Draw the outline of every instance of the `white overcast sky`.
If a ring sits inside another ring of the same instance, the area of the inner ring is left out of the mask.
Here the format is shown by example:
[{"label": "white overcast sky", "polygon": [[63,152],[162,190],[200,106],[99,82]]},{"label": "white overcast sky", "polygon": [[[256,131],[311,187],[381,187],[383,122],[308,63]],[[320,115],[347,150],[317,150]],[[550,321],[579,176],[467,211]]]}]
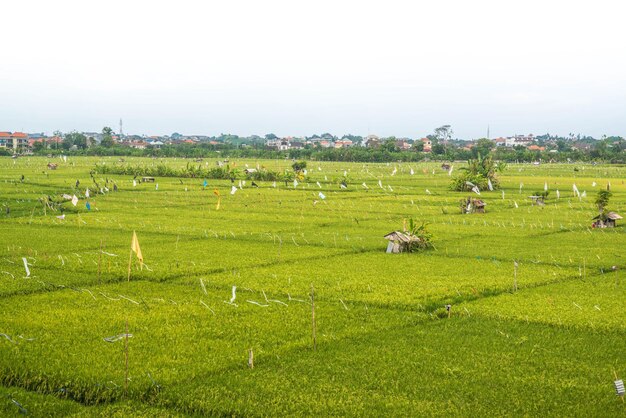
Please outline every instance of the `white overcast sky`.
[{"label": "white overcast sky", "polygon": [[486,136],[488,124],[492,137],[525,133],[626,135],[626,3],[619,1],[487,1],[483,0],[403,1],[173,1],[1,1],[0,5],[0,131],[98,131],[109,125],[117,131],[120,117],[128,134],[250,134],[307,135],[324,132],[422,137],[444,123],[452,125],[456,137],[467,139]]}]

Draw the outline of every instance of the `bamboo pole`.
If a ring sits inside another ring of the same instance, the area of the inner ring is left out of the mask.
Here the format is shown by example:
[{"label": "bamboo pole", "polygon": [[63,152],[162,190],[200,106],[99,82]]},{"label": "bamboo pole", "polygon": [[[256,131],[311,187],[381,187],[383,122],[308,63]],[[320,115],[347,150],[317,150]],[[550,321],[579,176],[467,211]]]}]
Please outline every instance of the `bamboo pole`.
[{"label": "bamboo pole", "polygon": [[312,312],[312,328],[313,348],[315,352],[316,350],[316,331],[315,310],[315,305],[314,292],[314,288],[312,284],[311,287],[311,292]]},{"label": "bamboo pole", "polygon": [[100,286],[101,282],[100,278],[101,274],[101,263],[103,247],[103,241],[101,238],[100,245],[100,249],[98,261],[98,283]]},{"label": "bamboo pole", "polygon": [[127,281],[129,282],[130,281],[131,271],[132,256],[133,250],[131,245],[131,247],[129,256],[128,271],[128,277]]},{"label": "bamboo pole", "polygon": [[125,379],[124,394],[125,398],[127,397],[128,381],[129,356],[128,355],[128,316],[126,316],[125,337]]}]

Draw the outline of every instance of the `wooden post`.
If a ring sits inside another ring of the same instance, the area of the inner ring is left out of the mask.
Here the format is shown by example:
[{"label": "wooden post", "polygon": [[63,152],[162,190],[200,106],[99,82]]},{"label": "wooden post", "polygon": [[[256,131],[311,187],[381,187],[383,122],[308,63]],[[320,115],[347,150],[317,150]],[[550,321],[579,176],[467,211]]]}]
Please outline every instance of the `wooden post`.
[{"label": "wooden post", "polygon": [[101,238],[100,245],[100,249],[98,263],[98,283],[100,286],[101,282],[100,278],[101,272],[101,262],[103,247],[103,242]]},{"label": "wooden post", "polygon": [[126,280],[130,281],[131,271],[132,256],[133,250],[131,245],[131,247],[129,256],[128,271],[128,279]]},{"label": "wooden post", "polygon": [[125,398],[127,397],[128,381],[128,364],[129,366],[128,357],[128,317],[126,317],[126,321],[125,342],[125,379],[124,394]]},{"label": "wooden post", "polygon": [[315,352],[316,350],[316,332],[315,311],[314,292],[314,288],[312,284],[311,286],[311,292],[312,312],[312,328],[313,348]]},{"label": "wooden post", "polygon": [[514,263],[514,292],[518,291],[517,290],[517,274],[518,264],[515,260]]},{"label": "wooden post", "polygon": [[248,367],[252,369],[253,367],[254,369],[254,355],[253,350],[254,349],[250,348],[248,354],[249,354],[248,359]]}]

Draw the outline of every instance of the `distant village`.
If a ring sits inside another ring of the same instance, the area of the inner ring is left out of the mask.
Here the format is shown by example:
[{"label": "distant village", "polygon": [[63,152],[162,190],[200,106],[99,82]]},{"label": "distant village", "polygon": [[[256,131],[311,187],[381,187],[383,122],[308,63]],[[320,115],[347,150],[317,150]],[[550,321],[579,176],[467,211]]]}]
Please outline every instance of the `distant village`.
[{"label": "distant village", "polygon": [[417,152],[425,154],[446,154],[451,150],[471,152],[477,146],[484,152],[503,150],[522,150],[546,154],[556,154],[575,151],[590,152],[598,148],[608,149],[615,153],[624,153],[626,142],[622,137],[614,136],[597,139],[592,137],[571,134],[565,137],[549,135],[516,135],[494,138],[482,138],[473,140],[453,139],[450,126],[446,125],[434,130],[433,134],[415,138],[380,137],[376,135],[359,136],[355,135],[346,135],[339,137],[328,133],[303,137],[279,137],[273,134],[267,134],[262,137],[255,135],[243,137],[237,135],[223,134],[218,136],[170,134],[162,136],[128,135],[113,132],[110,128],[105,128],[100,132],[76,132],[47,134],[4,131],[0,133],[0,155],[27,155],[53,153],[51,151],[78,151],[96,148],[107,148],[150,151],[183,146],[201,146],[212,150],[252,148],[258,150],[276,151],[315,150],[342,150],[354,148],[369,149],[380,149],[395,153],[410,152]]}]

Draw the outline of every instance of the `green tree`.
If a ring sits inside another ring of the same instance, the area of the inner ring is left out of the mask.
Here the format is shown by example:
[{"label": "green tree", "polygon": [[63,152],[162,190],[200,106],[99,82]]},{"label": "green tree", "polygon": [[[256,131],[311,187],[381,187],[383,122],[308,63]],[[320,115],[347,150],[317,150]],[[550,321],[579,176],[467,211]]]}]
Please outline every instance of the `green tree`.
[{"label": "green tree", "polygon": [[423,152],[424,150],[424,143],[421,141],[416,141],[418,142],[414,142],[412,146],[412,149],[419,152]]},{"label": "green tree", "polygon": [[598,206],[599,213],[601,217],[605,212],[607,204],[608,205],[610,198],[613,194],[608,190],[600,190],[598,193],[594,203]]},{"label": "green tree", "polygon": [[471,151],[474,158],[477,158],[479,154],[487,156],[495,147],[495,142],[490,140],[486,138],[482,138],[477,141],[476,146],[472,147]]},{"label": "green tree", "polygon": [[40,152],[46,148],[46,145],[44,141],[35,141],[33,145],[33,151],[36,152]]},{"label": "green tree", "polygon": [[436,140],[432,143],[434,144],[434,142],[444,142],[449,140],[452,138],[453,132],[451,128],[451,125],[444,125],[439,127],[434,130],[434,136]]},{"label": "green tree", "polygon": [[112,136],[113,134],[113,130],[109,127],[104,127],[102,130],[102,135],[103,135],[101,143],[101,146],[108,148],[113,147],[114,143]]},{"label": "green tree", "polygon": [[385,151],[392,152],[399,152],[399,148],[396,145],[396,138],[394,137],[388,137],[381,146],[380,148]]},{"label": "green tree", "polygon": [[74,131],[65,135],[62,145],[64,149],[68,149],[68,150],[74,146],[79,149],[83,149],[87,148],[87,139],[85,135],[78,132]]},{"label": "green tree", "polygon": [[442,155],[446,153],[446,148],[444,144],[440,143],[435,143],[437,144],[433,144],[431,148],[431,152],[436,155]]}]

